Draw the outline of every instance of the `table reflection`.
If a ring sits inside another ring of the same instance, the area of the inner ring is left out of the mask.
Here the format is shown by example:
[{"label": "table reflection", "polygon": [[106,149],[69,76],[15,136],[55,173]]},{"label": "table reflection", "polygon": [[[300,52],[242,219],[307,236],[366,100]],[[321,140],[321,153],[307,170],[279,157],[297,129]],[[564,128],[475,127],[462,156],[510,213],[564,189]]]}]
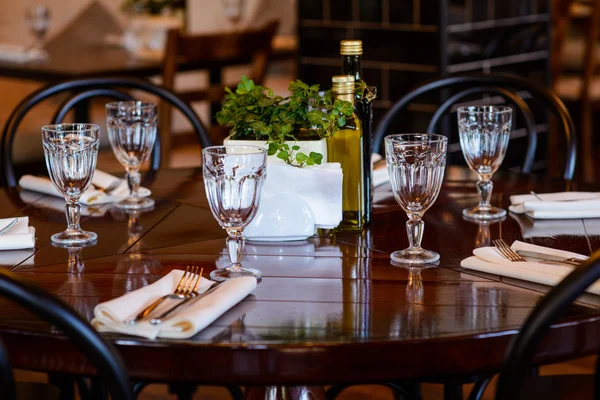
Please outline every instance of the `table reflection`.
[{"label": "table reflection", "polygon": [[497,237],[502,238],[501,231],[501,222],[506,221],[506,216],[499,219],[491,221],[484,221],[486,220],[478,221],[474,220],[463,217],[463,220],[478,225],[478,228],[474,243],[474,248],[486,247],[491,246],[491,225],[498,224],[499,233]]},{"label": "table reflection", "polygon": [[68,246],[52,243],[54,247],[65,249],[68,253],[67,270],[67,279],[58,289],[56,294],[59,296],[77,312],[83,317],[90,321],[93,317],[93,312],[94,308],[99,301],[99,293],[93,282],[85,278],[85,264],[82,255],[83,248],[93,246],[97,243],[92,243],[82,246]]},{"label": "table reflection", "polygon": [[143,240],[140,239],[145,231],[140,219],[141,214],[152,210],[152,208],[143,210],[123,210],[113,207],[110,211],[111,215],[117,220],[123,220],[127,219],[127,242],[120,248],[119,252],[128,252],[125,257],[119,260],[115,269],[115,275],[113,279],[113,295],[119,296],[125,293],[142,288],[156,281],[162,270],[162,265],[159,260],[148,254],[142,254],[139,252],[144,246]]}]

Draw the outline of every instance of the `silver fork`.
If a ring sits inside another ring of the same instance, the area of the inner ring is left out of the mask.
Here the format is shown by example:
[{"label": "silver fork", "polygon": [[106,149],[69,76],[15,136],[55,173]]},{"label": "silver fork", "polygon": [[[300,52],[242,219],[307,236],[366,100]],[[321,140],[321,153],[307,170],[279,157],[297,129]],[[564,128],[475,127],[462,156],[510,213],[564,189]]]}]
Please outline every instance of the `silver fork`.
[{"label": "silver fork", "polygon": [[114,180],[108,187],[104,188],[98,188],[98,190],[103,192],[108,195],[111,195],[113,191],[114,191],[118,188],[119,188],[123,180],[124,179],[116,179],[118,180]]},{"label": "silver fork", "polygon": [[516,262],[526,262],[528,261],[518,254],[502,239],[493,240],[493,244],[498,250],[504,256],[511,261]]},{"label": "silver fork", "polygon": [[[503,255],[511,261],[516,262],[526,262],[528,261],[516,252],[502,239],[498,239],[493,241],[494,245],[502,255]],[[573,259],[566,259],[559,261],[543,260],[536,263],[553,264],[567,264],[576,267],[580,265],[580,261]]]},{"label": "silver fork", "polygon": [[191,272],[189,266],[187,266],[185,271],[173,292],[159,298],[143,310],[135,317],[124,322],[127,324],[132,325],[146,317],[155,309],[167,299],[184,299],[189,296],[189,289],[191,289],[194,278],[198,276],[198,267],[192,267]]},{"label": "silver fork", "polygon": [[192,295],[178,304],[172,307],[164,312],[156,318],[152,318],[150,322],[154,325],[158,325],[162,323],[162,321],[175,311],[175,310],[188,303],[204,297],[216,290],[220,285],[227,281],[222,281],[217,283],[209,288],[209,289],[202,293],[197,292],[200,280],[198,280],[193,291]]}]

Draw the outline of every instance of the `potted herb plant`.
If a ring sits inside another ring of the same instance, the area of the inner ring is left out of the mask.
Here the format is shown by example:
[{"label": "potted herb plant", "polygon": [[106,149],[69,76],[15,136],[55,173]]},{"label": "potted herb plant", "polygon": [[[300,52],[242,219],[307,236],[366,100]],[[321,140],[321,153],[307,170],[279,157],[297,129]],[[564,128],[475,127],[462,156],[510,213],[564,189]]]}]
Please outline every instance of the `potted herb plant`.
[{"label": "potted herb plant", "polygon": [[335,99],[329,90],[323,95],[319,95],[319,85],[309,85],[299,80],[290,83],[288,90],[292,93],[287,97],[275,95],[272,89],[258,85],[244,76],[234,92],[228,88],[222,109],[216,116],[219,125],[231,125],[231,135],[225,140],[225,144],[250,144],[263,146],[268,150],[269,162],[284,162],[292,166],[301,167],[319,164],[327,161],[327,150],[326,139],[336,133],[346,122],[346,118],[352,115],[354,106],[349,102]]}]

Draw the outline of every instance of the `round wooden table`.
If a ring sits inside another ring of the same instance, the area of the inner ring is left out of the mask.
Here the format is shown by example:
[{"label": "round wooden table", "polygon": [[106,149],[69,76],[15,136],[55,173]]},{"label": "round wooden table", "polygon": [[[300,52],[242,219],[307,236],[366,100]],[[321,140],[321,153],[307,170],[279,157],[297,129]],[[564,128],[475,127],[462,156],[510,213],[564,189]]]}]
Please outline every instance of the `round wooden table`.
[{"label": "round wooden table", "polygon": [[[600,247],[600,220],[573,220],[562,223],[556,231],[523,217],[509,214],[501,223],[479,224],[463,220],[460,210],[476,203],[475,176],[463,167],[448,167],[442,191],[434,206],[426,213],[423,246],[441,253],[440,266],[417,272],[390,265],[389,252],[406,247],[405,215],[397,205],[387,185],[377,189],[372,225],[361,234],[329,233],[298,242],[276,243],[247,242],[243,264],[262,270],[263,278],[254,293],[194,337],[187,340],[148,340],[116,334],[106,335],[121,351],[133,379],[222,385],[307,385],[369,383],[418,379],[439,379],[499,371],[507,345],[534,306],[549,288],[545,286],[462,269],[458,264],[477,246],[489,244],[491,239],[520,240],[586,254]],[[213,218],[206,201],[200,169],[163,170],[148,184],[157,203],[153,211],[130,215],[106,206],[86,209],[82,227],[99,234],[96,246],[67,250],[50,246],[50,235],[65,228],[62,200],[30,192],[0,191],[0,217],[28,215],[37,232],[37,250],[0,252],[0,263],[64,299],[80,313],[91,319],[96,304],[152,283],[173,269],[198,264],[207,276],[214,267],[227,264],[225,234]],[[60,373],[93,374],[93,368],[59,332],[4,299],[0,307],[0,330],[15,367]],[[549,363],[600,351],[600,297],[587,295],[571,308],[567,318],[571,323],[554,326],[538,350],[535,363]],[[493,204],[507,208],[510,194],[566,190],[565,182],[504,172],[494,175]]]}]

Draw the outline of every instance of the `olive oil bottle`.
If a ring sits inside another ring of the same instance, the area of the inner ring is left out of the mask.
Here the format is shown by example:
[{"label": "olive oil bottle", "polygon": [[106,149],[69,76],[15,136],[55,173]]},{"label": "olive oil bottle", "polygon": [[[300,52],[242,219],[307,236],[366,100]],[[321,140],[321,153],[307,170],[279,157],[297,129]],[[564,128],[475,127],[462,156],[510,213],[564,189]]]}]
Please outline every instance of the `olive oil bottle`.
[{"label": "olive oil bottle", "polygon": [[[364,171],[363,152],[363,134],[360,119],[354,114],[346,120],[346,124],[334,135],[327,139],[328,162],[340,162],[343,174],[342,202],[343,218],[337,230],[354,231],[362,230],[365,219]],[[355,95],[355,81],[353,76],[343,75],[332,77],[332,91],[335,97],[350,102],[354,105]]]},{"label": "olive oil bottle", "polygon": [[[355,92],[355,112],[361,124],[363,133],[363,143],[362,143],[364,166],[363,164],[365,207],[365,224],[369,223],[371,219],[373,196],[371,157],[372,149],[372,122],[373,118],[372,103],[370,99],[361,93]],[[361,40],[343,40],[340,44],[340,51],[342,62],[342,74],[354,76],[355,82],[363,82],[362,77],[362,69],[361,60],[363,52],[363,45]]]}]

